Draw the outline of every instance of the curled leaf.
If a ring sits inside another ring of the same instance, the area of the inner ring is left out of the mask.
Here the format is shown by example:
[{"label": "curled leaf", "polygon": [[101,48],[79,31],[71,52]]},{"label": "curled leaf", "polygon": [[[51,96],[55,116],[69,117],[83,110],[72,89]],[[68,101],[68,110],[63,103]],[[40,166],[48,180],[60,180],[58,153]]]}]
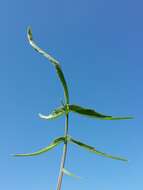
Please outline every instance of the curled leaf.
[{"label": "curled leaf", "polygon": [[95,149],[95,148],[91,146],[81,142],[73,139],[71,138],[70,137],[70,142],[71,142],[78,145],[79,146],[85,149],[98,155],[113,159],[117,160],[126,161],[128,160],[120,157],[109,155],[111,154],[104,153]]},{"label": "curled leaf", "polygon": [[48,115],[44,115],[40,113],[39,112],[39,116],[41,119],[50,120],[55,119],[61,116],[65,113],[65,111],[64,107],[60,107],[56,109],[52,112],[52,113]]},{"label": "curled leaf", "polygon": [[43,50],[34,42],[32,33],[32,29],[29,27],[27,31],[27,34],[28,40],[30,44],[33,48],[35,50],[41,54],[45,57],[54,65],[58,76],[60,80],[64,90],[65,99],[67,104],[69,103],[69,94],[67,84],[62,70],[58,61],[50,55]]},{"label": "curled leaf", "polygon": [[101,113],[97,112],[96,111],[92,109],[86,108],[76,105],[69,105],[69,110],[76,113],[86,116],[98,119],[105,120],[120,120],[127,119],[131,119],[134,117],[113,117],[109,115],[105,115]]},{"label": "curled leaf", "polygon": [[48,151],[52,149],[56,146],[60,144],[60,143],[64,141],[65,138],[64,137],[60,137],[56,139],[50,144],[50,145],[37,151],[32,153],[20,154],[16,154],[13,156],[20,157],[35,156],[39,155]]}]

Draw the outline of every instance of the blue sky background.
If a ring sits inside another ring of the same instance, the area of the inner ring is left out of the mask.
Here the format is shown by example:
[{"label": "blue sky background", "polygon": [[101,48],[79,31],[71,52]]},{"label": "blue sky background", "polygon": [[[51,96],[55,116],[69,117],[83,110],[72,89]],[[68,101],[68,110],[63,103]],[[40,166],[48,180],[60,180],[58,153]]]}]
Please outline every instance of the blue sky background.
[{"label": "blue sky background", "polygon": [[7,190],[55,190],[56,186],[62,149],[62,145],[49,152],[38,157],[30,158],[13,158],[10,154],[17,153],[31,152],[49,144],[54,138],[63,134],[64,126],[64,118],[60,118],[54,121],[43,121],[38,118],[38,113],[48,113],[58,106],[63,96],[63,92],[54,70],[47,60],[34,51],[28,44],[26,36],[26,30],[27,26],[32,25],[34,37],[41,47],[45,49],[60,61],[65,74],[70,89],[71,103],[74,103],[93,108],[100,112],[118,116],[127,115],[133,115],[136,119],[125,121],[102,121],[94,120],[71,114],[70,119],[70,133],[72,136],[96,147],[100,150],[115,155],[127,157],[130,160],[128,164],[100,157],[71,145],[69,147],[66,168],[75,173],[84,179],[78,180],[65,176],[63,182],[63,190],[117,190],[124,189],[128,190],[143,189],[142,177],[143,175],[143,153],[142,149],[143,145],[143,103],[142,99],[143,95],[143,59],[142,55],[143,47],[143,28],[142,21],[143,15],[142,8],[143,4],[142,1],[124,0],[117,1],[109,0],[74,0],[70,1],[64,0],[43,0],[39,1],[15,0],[11,1],[6,0],[1,2],[0,20],[1,22],[1,33],[0,37],[1,45],[0,82],[1,89],[0,98],[1,131],[0,136],[0,189]]}]

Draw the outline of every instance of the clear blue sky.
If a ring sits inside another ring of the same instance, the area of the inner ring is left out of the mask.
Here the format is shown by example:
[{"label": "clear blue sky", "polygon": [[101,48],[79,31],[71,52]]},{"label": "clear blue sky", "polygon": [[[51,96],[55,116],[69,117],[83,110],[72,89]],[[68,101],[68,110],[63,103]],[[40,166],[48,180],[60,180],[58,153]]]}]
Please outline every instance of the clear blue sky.
[{"label": "clear blue sky", "polygon": [[96,147],[100,150],[115,155],[127,157],[130,160],[128,164],[100,157],[71,145],[69,147],[66,168],[82,177],[84,179],[78,180],[65,176],[63,182],[63,190],[119,190],[123,189],[130,190],[139,190],[143,189],[142,177],[143,175],[143,153],[142,149],[143,145],[143,52],[143,26],[142,21],[143,15],[142,8],[143,4],[140,0],[135,1],[123,0],[118,1],[108,0],[74,0],[70,1],[64,0],[43,0],[39,1],[15,0],[11,1],[6,0],[1,3],[0,19],[1,23],[1,33],[0,37],[1,45],[0,82],[1,89],[0,98],[1,131],[0,136],[0,189],[5,190],[55,190],[57,180],[62,149],[62,145],[49,152],[38,157],[30,158],[13,158],[10,154],[17,153],[31,152],[49,144],[54,138],[63,134],[64,126],[64,118],[60,118],[54,121],[43,121],[38,118],[38,113],[48,113],[58,106],[63,96],[62,89],[58,80],[54,69],[47,60],[34,51],[28,44],[26,36],[26,30],[27,26],[32,25],[34,36],[39,45],[49,52],[60,61],[65,74],[70,89],[71,103],[74,103],[93,108],[100,112],[118,116],[127,115],[133,115],[136,119],[125,121],[100,121],[82,117],[72,114],[70,117],[70,133],[72,136]]}]

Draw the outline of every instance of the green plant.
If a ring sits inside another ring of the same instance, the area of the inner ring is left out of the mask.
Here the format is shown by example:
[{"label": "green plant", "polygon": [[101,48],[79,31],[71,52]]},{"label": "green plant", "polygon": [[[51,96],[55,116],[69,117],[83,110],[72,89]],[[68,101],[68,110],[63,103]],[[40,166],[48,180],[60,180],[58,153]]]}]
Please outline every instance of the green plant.
[{"label": "green plant", "polygon": [[27,31],[28,39],[28,40],[31,46],[38,52],[48,59],[52,64],[54,66],[61,83],[64,91],[64,95],[65,99],[64,103],[50,114],[50,115],[47,116],[42,114],[39,114],[40,118],[47,120],[54,119],[63,115],[65,115],[65,131],[64,136],[56,138],[48,147],[42,149],[37,151],[37,152],[25,154],[17,154],[14,156],[35,156],[41,154],[50,150],[61,143],[64,143],[63,150],[63,154],[62,156],[60,169],[57,186],[57,190],[61,190],[62,179],[64,174],[72,176],[74,176],[75,175],[69,172],[69,171],[65,169],[65,164],[67,152],[67,147],[69,142],[70,143],[78,145],[78,146],[94,153],[101,156],[105,156],[105,157],[123,161],[127,161],[127,160],[123,158],[110,155],[97,150],[93,147],[74,139],[68,134],[69,122],[69,116],[70,112],[72,112],[97,119],[106,120],[117,120],[128,119],[132,119],[132,117],[113,117],[109,115],[105,115],[97,112],[94,110],[82,107],[74,104],[70,104],[69,100],[69,96],[68,87],[62,70],[60,65],[58,61],[52,57],[38,46],[36,44],[33,40],[32,32],[31,28],[28,28],[28,33]]}]

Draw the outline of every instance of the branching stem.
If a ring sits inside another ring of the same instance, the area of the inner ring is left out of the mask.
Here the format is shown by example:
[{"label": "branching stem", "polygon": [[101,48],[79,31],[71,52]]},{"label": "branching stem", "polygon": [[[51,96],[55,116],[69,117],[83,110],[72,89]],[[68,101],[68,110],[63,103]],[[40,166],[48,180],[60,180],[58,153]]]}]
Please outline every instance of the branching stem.
[{"label": "branching stem", "polygon": [[[64,174],[63,171],[65,164],[67,152],[67,140],[66,140],[65,140],[64,144],[62,157],[61,162],[60,170],[58,180],[57,186],[57,190],[61,190],[62,181],[63,175]],[[69,117],[69,113],[66,113],[65,126],[65,136],[66,138],[65,139],[67,139],[68,135],[68,127]]]}]

